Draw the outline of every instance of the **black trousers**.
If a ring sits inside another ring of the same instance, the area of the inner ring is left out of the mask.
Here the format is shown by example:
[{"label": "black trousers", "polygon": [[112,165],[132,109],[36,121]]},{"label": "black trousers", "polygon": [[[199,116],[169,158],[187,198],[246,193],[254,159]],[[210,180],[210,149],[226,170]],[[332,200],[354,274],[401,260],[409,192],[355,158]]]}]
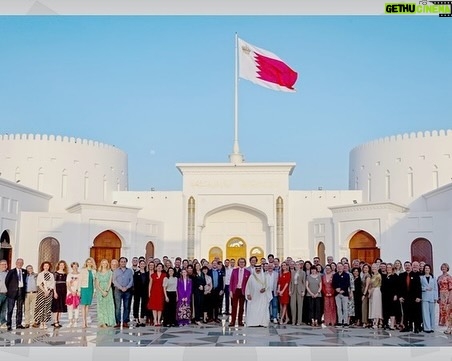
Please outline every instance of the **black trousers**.
[{"label": "black trousers", "polygon": [[167,290],[167,294],[169,301],[167,302],[165,301],[164,309],[163,314],[163,320],[164,324],[169,326],[173,326],[177,325],[176,318],[176,310],[177,304],[176,299],[177,293],[175,292],[168,292]]},{"label": "black trousers", "polygon": [[23,313],[24,302],[24,298],[21,293],[15,298],[9,298],[8,296],[7,303],[7,326],[10,327],[12,326],[12,317],[14,308],[16,305],[16,327],[22,325]]},{"label": "black trousers", "polygon": [[222,295],[219,294],[221,290],[217,288],[218,289],[212,289],[211,296],[211,316],[214,320],[218,319],[221,315],[222,303]]},{"label": "black trousers", "polygon": [[144,318],[148,316],[149,312],[147,308],[148,298],[147,292],[139,294],[141,293],[136,292],[133,296],[133,317],[137,320],[140,316],[140,318]]}]

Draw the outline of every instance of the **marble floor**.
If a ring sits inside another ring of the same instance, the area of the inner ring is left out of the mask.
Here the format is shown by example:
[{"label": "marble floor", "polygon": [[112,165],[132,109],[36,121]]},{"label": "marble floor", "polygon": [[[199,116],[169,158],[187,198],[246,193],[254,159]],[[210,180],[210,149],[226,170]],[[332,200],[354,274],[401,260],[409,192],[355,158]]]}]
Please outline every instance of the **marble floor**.
[{"label": "marble floor", "polygon": [[132,327],[125,329],[97,328],[93,319],[89,328],[84,329],[80,327],[69,328],[67,322],[62,322],[63,327],[58,329],[51,327],[45,330],[31,328],[27,329],[14,329],[10,331],[0,328],[0,347],[43,346],[74,346],[97,347],[101,346],[152,347],[205,347],[240,346],[261,347],[278,346],[297,347],[301,346],[314,347],[344,346],[351,347],[394,347],[447,347],[452,346],[452,337],[443,333],[444,328],[439,328],[433,333],[403,333],[379,329],[321,327],[315,328],[308,326],[278,325],[272,324],[268,327],[229,327],[224,317],[221,324],[190,325],[183,327]]}]

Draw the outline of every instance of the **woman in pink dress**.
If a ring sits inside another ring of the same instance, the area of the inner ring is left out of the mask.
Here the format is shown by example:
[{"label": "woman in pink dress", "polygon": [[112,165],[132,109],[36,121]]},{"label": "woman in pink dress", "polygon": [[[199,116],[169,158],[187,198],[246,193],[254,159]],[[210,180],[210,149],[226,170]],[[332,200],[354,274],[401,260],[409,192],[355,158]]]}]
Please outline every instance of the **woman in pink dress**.
[{"label": "woman in pink dress", "polygon": [[452,328],[451,319],[452,309],[452,276],[448,274],[449,269],[449,265],[446,263],[442,263],[441,268],[442,273],[437,279],[439,294],[438,302],[439,304],[439,326],[447,326],[447,330],[445,331],[447,334],[451,334]]},{"label": "woman in pink dress", "polygon": [[322,278],[322,290],[324,297],[324,322],[325,326],[334,326],[337,321],[335,297],[334,289],[332,284],[332,280],[333,274],[332,269],[330,265],[325,265],[325,273]]}]

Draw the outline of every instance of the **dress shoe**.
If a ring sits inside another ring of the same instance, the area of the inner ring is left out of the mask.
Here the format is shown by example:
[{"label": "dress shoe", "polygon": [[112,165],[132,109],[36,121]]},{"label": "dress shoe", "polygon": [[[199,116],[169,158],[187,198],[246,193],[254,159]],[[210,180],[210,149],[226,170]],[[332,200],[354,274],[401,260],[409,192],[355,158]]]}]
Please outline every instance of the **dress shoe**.
[{"label": "dress shoe", "polygon": [[409,332],[411,331],[407,328],[404,328],[399,331],[401,332]]},{"label": "dress shoe", "polygon": [[122,326],[118,323],[113,327],[115,328],[119,328]]},{"label": "dress shoe", "polygon": [[123,328],[129,328],[129,324],[126,322],[124,323],[123,324]]},{"label": "dress shoe", "polygon": [[18,325],[17,327],[16,325],[16,329],[24,329],[26,328],[22,325]]},{"label": "dress shoe", "polygon": [[7,331],[12,331],[12,327],[11,326],[7,326]]},{"label": "dress shoe", "polygon": [[239,323],[240,328],[241,327],[244,327],[244,323]]},{"label": "dress shoe", "polygon": [[35,323],[31,326],[34,328],[39,328],[39,324]]}]

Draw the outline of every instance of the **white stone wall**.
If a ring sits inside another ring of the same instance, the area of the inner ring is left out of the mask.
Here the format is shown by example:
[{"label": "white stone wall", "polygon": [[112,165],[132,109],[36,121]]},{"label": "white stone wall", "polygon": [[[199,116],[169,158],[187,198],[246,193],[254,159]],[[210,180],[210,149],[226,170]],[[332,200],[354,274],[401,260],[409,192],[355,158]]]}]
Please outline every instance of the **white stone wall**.
[{"label": "white stone wall", "polygon": [[90,140],[49,135],[17,135],[0,135],[0,177],[52,195],[50,206],[51,211],[60,211],[73,204],[83,201],[101,203],[111,201],[111,192],[118,190],[127,190],[128,184],[127,154],[113,146]]},{"label": "white stone wall", "polygon": [[356,147],[350,152],[349,175],[349,189],[356,189],[363,190],[363,202],[372,202],[392,201],[400,204],[409,205],[421,195],[451,182],[452,176],[452,130],[444,131],[438,131],[413,133],[393,136],[373,141]]}]

